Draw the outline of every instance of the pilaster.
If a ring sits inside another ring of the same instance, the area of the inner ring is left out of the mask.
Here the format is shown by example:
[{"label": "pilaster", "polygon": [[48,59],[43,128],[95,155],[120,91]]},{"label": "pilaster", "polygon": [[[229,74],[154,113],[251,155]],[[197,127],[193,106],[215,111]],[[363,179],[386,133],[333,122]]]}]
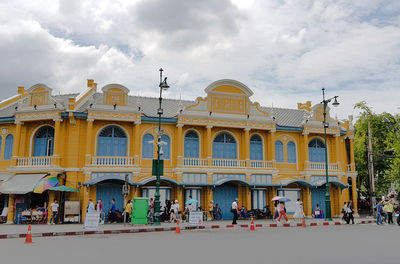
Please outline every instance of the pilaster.
[{"label": "pilaster", "polygon": [[8,203],[8,211],[7,220],[7,224],[10,224],[14,223],[15,213],[14,202],[15,204],[15,196],[14,194],[10,194],[9,196]]}]

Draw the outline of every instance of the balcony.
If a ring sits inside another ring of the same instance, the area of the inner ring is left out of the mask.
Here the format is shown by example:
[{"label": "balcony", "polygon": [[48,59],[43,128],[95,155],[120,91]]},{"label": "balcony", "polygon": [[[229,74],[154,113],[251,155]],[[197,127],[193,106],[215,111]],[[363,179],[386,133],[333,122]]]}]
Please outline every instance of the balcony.
[{"label": "balcony", "polygon": [[243,169],[247,168],[248,169],[275,169],[275,162],[273,161],[251,160],[250,161],[233,159],[213,159],[191,158],[182,158],[181,167],[188,168],[214,168]]},{"label": "balcony", "polygon": [[[325,171],[326,169],[326,163],[324,162],[306,162],[306,166],[304,167],[308,170],[317,171]],[[328,170],[331,171],[337,171],[340,169],[338,163],[328,163]]]},{"label": "balcony", "polygon": [[138,164],[135,159],[135,157],[121,156],[92,156],[87,163],[88,166],[103,167],[132,167]]},{"label": "balcony", "polygon": [[59,162],[60,158],[57,156],[37,156],[35,157],[28,157],[16,158],[16,168],[45,168],[59,166]]}]

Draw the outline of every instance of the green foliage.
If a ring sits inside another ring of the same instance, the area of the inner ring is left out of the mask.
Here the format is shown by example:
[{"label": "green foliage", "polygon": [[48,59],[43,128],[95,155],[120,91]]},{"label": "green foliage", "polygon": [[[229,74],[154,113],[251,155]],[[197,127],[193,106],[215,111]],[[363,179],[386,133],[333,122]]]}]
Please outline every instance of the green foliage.
[{"label": "green foliage", "polygon": [[400,182],[400,159],[393,156],[400,157],[400,117],[398,114],[394,115],[385,112],[380,114],[375,114],[365,101],[356,104],[354,108],[360,110],[360,115],[355,125],[355,141],[354,150],[356,167],[358,172],[358,186],[360,190],[360,194],[369,198],[369,193],[368,160],[367,152],[368,148],[368,122],[370,123],[372,135],[372,141],[374,156],[374,166],[375,174],[379,174],[375,185],[375,189],[377,197],[387,194],[389,188],[392,182]]}]

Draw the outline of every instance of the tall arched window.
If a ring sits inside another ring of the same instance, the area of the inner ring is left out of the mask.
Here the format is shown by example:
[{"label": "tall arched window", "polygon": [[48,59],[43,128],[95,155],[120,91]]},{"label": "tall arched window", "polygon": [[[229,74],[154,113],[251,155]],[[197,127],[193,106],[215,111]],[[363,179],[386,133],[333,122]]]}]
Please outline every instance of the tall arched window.
[{"label": "tall arched window", "polygon": [[13,135],[9,134],[10,135],[7,135],[5,142],[4,156],[4,160],[8,160],[11,159],[13,147]]},{"label": "tall arched window", "polygon": [[237,151],[236,142],[233,136],[227,133],[222,133],[215,137],[215,138],[213,142],[213,158],[226,159],[237,159]]},{"label": "tall arched window", "polygon": [[54,138],[54,128],[49,126],[45,126],[45,127],[40,128],[38,132],[36,134],[34,139],[33,156],[52,156],[53,154]]},{"label": "tall arched window", "polygon": [[161,144],[162,153],[163,153],[160,158],[165,160],[170,159],[170,138],[169,136],[164,134],[164,135],[161,136],[161,142],[163,142],[162,146]]},{"label": "tall arched window", "polygon": [[309,149],[309,158],[310,162],[325,162],[325,144],[319,139],[312,139],[309,143],[308,147]]},{"label": "tall arched window", "polygon": [[101,131],[98,137],[97,146],[97,156],[127,156],[127,137],[124,131],[120,127],[114,126],[108,126]]},{"label": "tall arched window", "polygon": [[153,135],[148,133],[143,136],[142,147],[142,158],[151,159],[153,159],[154,155],[154,139]]},{"label": "tall arched window", "polygon": [[279,140],[275,142],[275,151],[276,161],[279,162],[283,162],[284,160],[283,147],[283,143]]},{"label": "tall arched window", "polygon": [[191,130],[185,134],[184,141],[184,157],[195,158],[199,158],[199,137],[197,133],[195,131]]},{"label": "tall arched window", "polygon": [[294,142],[290,141],[289,143],[288,141],[287,148],[287,155],[288,163],[296,163],[296,147]]},{"label": "tall arched window", "polygon": [[253,160],[263,160],[263,153],[262,140],[260,136],[256,134],[250,138],[250,159]]}]

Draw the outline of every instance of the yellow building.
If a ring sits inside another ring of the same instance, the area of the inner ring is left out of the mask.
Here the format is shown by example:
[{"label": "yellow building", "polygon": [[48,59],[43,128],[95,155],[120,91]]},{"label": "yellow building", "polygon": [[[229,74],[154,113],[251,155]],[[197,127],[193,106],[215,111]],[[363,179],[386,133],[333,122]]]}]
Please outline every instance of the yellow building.
[{"label": "yellow building", "polygon": [[[163,99],[162,139],[162,150],[164,162],[164,174],[161,178],[161,203],[167,199],[178,199],[182,207],[189,194],[199,201],[198,205],[204,208],[213,200],[222,208],[224,218],[230,218],[229,208],[234,198],[238,197],[241,204],[248,208],[262,208],[266,205],[272,206],[271,199],[276,195],[289,197],[292,201],[287,204],[288,213],[294,212],[294,202],[299,198],[303,201],[306,215],[310,216],[317,203],[324,211],[325,179],[325,147],[323,135],[323,105],[319,104],[312,106],[311,102],[299,103],[297,109],[263,107],[249,99],[254,93],[245,85],[235,80],[219,80],[209,85],[205,90],[205,97],[200,97],[193,101]],[[151,172],[152,159],[156,158],[157,122],[158,98],[130,96],[127,88],[118,84],[105,85],[98,93],[96,83],[89,79],[87,87],[78,94],[52,95],[52,89],[41,83],[26,89],[19,87],[17,95],[0,102],[0,118],[1,150],[0,155],[1,207],[9,206],[8,222],[14,221],[17,208],[33,207],[58,197],[60,193],[47,191],[42,194],[33,194],[32,190],[40,178],[49,174],[58,176],[60,184],[80,189],[80,193],[67,193],[64,200],[81,201],[81,210],[84,218],[88,199],[102,199],[107,212],[110,198],[115,198],[118,209],[123,210],[122,186],[127,175],[130,186],[129,198],[142,196],[153,197],[155,189],[155,178]],[[350,121],[342,122],[330,117],[328,108],[329,125],[327,135],[329,180],[333,216],[339,216],[343,202],[353,200],[357,212],[356,173],[354,163],[354,129]]]}]

